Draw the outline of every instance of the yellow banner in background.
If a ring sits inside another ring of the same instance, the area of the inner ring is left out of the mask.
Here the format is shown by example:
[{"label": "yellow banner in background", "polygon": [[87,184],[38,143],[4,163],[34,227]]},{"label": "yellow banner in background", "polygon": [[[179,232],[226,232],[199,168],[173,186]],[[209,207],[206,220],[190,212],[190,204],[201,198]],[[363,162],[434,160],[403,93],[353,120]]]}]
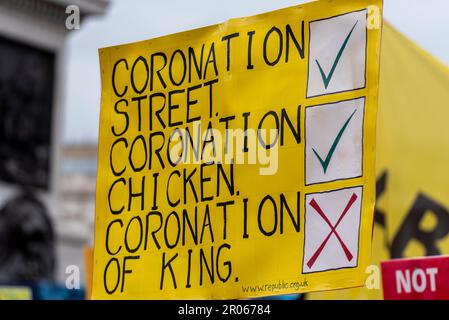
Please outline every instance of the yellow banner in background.
[{"label": "yellow banner in background", "polygon": [[30,287],[18,286],[0,286],[0,300],[32,300],[33,296],[32,294],[32,290]]},{"label": "yellow banner in background", "polygon": [[85,246],[83,250],[84,261],[85,271],[85,296],[86,300],[90,300],[91,298],[92,293],[93,271],[93,247],[87,246]]},{"label": "yellow banner in background", "polygon": [[231,20],[226,23],[154,39],[100,50],[102,85],[95,232],[93,298],[142,299],[211,298],[226,299],[265,296],[360,286],[364,283],[364,272],[370,261],[375,188],[374,162],[382,3],[378,0],[332,1],[326,0],[280,10],[252,17]]},{"label": "yellow banner in background", "polygon": [[449,69],[386,23],[383,30],[382,46],[377,144],[377,198],[376,223],[374,234],[372,268],[367,271],[367,283],[370,289],[366,288],[319,293],[307,295],[309,299],[382,299],[380,271],[375,269],[379,267],[379,262],[391,258],[414,257],[430,255],[449,254],[449,172],[447,168],[449,160],[449,127],[446,122],[449,117]]}]

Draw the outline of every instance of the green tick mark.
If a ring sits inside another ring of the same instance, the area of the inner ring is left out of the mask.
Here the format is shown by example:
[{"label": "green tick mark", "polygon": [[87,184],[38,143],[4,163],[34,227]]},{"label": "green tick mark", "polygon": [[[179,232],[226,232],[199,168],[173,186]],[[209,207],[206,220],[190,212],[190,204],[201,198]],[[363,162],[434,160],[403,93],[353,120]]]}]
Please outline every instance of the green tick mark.
[{"label": "green tick mark", "polygon": [[353,31],[358,23],[358,19],[347,36],[340,49],[335,60],[329,73],[326,77],[326,75],[321,66],[318,60],[314,60],[318,66],[323,81],[326,89],[327,89],[332,78],[336,68],[339,62],[344,51],[351,36]]},{"label": "green tick mark", "polygon": [[335,151],[335,150],[339,143],[343,134],[350,122],[352,118],[357,110],[354,110],[354,111],[349,118],[348,118],[335,139],[327,155],[325,160],[324,161],[313,147],[312,149],[313,151],[316,156],[320,162],[322,166],[324,173],[326,174],[330,161]]}]

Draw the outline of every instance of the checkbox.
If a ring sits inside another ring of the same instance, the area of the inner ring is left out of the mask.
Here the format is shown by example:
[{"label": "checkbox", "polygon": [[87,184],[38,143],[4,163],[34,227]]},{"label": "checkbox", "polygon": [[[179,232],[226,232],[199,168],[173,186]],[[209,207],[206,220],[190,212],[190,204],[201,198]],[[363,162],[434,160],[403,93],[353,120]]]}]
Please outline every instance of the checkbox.
[{"label": "checkbox", "polygon": [[354,178],[361,177],[363,172],[363,143],[364,113],[365,97],[338,102],[329,104],[307,107],[305,117],[305,184],[308,185],[333,181],[350,179]]},{"label": "checkbox", "polygon": [[362,187],[349,188],[319,193],[307,194],[305,202],[305,215],[304,246],[303,266],[302,273],[310,273],[331,270],[356,267],[358,264],[359,240],[361,215],[362,201]]},{"label": "checkbox", "polygon": [[366,68],[367,30],[366,26],[367,10],[363,10],[326,19],[310,22],[309,27],[309,49],[308,72],[307,97],[312,97],[360,89],[365,87],[366,81]]}]

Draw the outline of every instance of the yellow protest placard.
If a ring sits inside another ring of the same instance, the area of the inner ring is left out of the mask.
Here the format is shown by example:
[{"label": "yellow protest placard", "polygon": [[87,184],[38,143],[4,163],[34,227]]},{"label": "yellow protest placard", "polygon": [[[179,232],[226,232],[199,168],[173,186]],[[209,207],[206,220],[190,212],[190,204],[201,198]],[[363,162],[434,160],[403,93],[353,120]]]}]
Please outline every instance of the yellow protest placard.
[{"label": "yellow protest placard", "polygon": [[95,232],[93,298],[142,299],[210,298],[222,299],[264,296],[350,287],[362,285],[371,247],[375,181],[374,159],[382,4],[380,0],[332,1],[327,0],[293,7],[247,18],[234,19],[222,24],[140,42],[100,49],[102,84]]}]

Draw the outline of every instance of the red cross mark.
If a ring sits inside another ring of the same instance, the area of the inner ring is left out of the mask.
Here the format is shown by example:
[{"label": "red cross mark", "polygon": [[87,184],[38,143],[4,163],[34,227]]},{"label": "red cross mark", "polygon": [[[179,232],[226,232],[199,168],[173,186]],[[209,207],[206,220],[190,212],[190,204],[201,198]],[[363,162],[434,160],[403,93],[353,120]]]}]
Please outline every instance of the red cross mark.
[{"label": "red cross mark", "polygon": [[309,203],[315,210],[323,219],[327,223],[331,229],[330,233],[327,236],[319,247],[307,263],[307,267],[311,268],[314,264],[329,240],[332,234],[336,236],[341,246],[344,251],[349,262],[353,259],[353,256],[337,232],[336,229],[340,223],[351,207],[357,199],[357,194],[353,193],[346,206],[335,225],[332,225],[328,218],[324,213],[314,198]]}]

